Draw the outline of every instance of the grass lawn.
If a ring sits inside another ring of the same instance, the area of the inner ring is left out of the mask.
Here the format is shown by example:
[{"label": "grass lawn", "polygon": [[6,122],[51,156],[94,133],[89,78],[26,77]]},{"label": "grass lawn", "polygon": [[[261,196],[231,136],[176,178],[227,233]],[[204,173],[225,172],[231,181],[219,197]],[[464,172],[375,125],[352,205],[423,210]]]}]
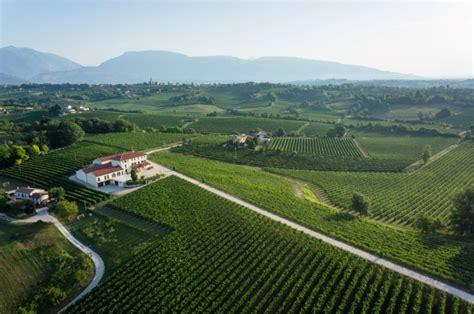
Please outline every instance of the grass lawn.
[{"label": "grass lawn", "polygon": [[[60,268],[57,263],[61,256],[76,256],[81,252],[70,244],[54,226],[44,223],[40,223],[24,225],[17,225],[0,221],[0,313],[16,313],[20,305],[28,303],[33,297],[52,284],[51,278],[60,274]],[[61,287],[63,291],[71,292],[77,289],[72,278],[67,279]]]}]

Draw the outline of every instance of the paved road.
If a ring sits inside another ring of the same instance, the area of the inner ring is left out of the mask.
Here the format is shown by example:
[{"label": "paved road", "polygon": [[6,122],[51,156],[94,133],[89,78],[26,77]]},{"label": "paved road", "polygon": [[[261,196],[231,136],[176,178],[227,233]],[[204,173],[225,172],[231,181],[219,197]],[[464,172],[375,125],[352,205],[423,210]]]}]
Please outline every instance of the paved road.
[{"label": "paved road", "polygon": [[271,219],[282,223],[293,228],[329,244],[351,253],[372,262],[383,266],[401,274],[407,276],[458,297],[470,303],[474,303],[474,295],[422,274],[399,265],[377,256],[345,243],[334,239],[274,214],[264,209],[258,207],[243,200],[217,189],[192,178],[162,166],[158,166],[163,173],[176,176],[222,197],[254,211]]},{"label": "paved road", "polygon": [[0,218],[12,222],[25,224],[34,223],[38,221],[42,221],[54,224],[59,231],[75,246],[84,253],[88,255],[92,260],[94,264],[95,268],[95,272],[94,276],[92,280],[89,284],[81,293],[59,311],[62,312],[89,292],[96,287],[101,280],[104,274],[105,268],[104,263],[101,257],[96,253],[88,247],[84,245],[80,242],[63,226],[59,220],[52,216],[48,213],[48,209],[49,208],[45,207],[37,210],[37,215],[24,219],[19,220],[11,218],[4,214],[0,213]]}]

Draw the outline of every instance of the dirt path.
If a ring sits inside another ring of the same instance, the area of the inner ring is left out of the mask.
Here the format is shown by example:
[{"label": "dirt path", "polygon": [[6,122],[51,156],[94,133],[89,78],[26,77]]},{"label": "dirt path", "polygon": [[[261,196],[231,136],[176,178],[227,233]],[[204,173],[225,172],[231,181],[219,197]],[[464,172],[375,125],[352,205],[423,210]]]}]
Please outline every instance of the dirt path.
[{"label": "dirt path", "polygon": [[363,157],[368,158],[369,156],[363,147],[358,140],[354,138],[353,141],[360,152],[363,156]]},{"label": "dirt path", "polygon": [[256,206],[230,194],[210,186],[190,177],[172,170],[163,166],[159,166],[161,171],[169,175],[173,175],[200,187],[219,196],[238,204],[271,219],[282,223],[290,227],[303,232],[308,235],[348,252],[356,255],[369,261],[385,267],[406,276],[429,285],[453,295],[474,304],[474,295],[471,294],[447,284],[435,279],[412,270],[365,251],[332,238],[291,221],[270,212],[265,209]]},{"label": "dirt path", "polygon": [[58,219],[49,214],[47,207],[38,210],[36,215],[25,219],[20,220],[9,217],[7,215],[0,213],[0,218],[13,223],[22,224],[29,224],[41,221],[51,223],[66,237],[66,239],[81,251],[89,256],[93,261],[95,268],[95,273],[93,278],[86,288],[77,296],[62,308],[59,312],[62,312],[68,308],[83,297],[93,289],[94,289],[101,280],[105,271],[105,266],[101,257],[91,249],[80,242],[70,233]]},{"label": "dirt path", "polygon": [[436,161],[450,152],[455,149],[460,145],[458,144],[453,144],[432,156],[426,164],[424,164],[423,160],[419,160],[411,164],[404,169],[403,172],[406,172],[413,173],[423,168]]},{"label": "dirt path", "polygon": [[298,133],[302,131],[304,129],[310,125],[310,123],[306,122],[308,123],[306,123],[303,125],[298,129],[297,130],[296,132]]}]

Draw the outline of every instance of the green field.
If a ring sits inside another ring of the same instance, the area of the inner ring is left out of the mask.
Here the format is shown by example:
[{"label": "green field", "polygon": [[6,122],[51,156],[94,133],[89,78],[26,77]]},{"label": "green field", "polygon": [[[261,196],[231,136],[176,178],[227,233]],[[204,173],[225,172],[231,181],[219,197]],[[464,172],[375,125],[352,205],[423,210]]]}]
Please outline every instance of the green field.
[{"label": "green field", "polygon": [[424,150],[426,145],[430,145],[434,154],[458,142],[460,138],[450,137],[422,137],[406,136],[384,135],[375,133],[359,132],[353,132],[351,131],[362,145],[370,157],[384,159],[399,159],[415,161],[421,159]]},{"label": "green field", "polygon": [[166,165],[234,195],[296,222],[388,258],[466,287],[470,286],[474,279],[474,265],[470,261],[474,259],[474,244],[468,241],[461,241],[454,237],[440,235],[436,237],[427,237],[413,231],[384,225],[369,219],[361,219],[335,209],[309,201],[294,192],[294,181],[254,168],[230,164],[174,153],[161,153],[153,155],[152,159],[159,163]]},{"label": "green field", "polygon": [[[54,226],[43,223],[38,223],[30,225],[16,225],[0,221],[0,313],[18,313],[20,305],[26,306],[30,302],[52,284],[54,280],[58,280],[60,271],[64,271],[61,265],[61,258],[73,257],[78,255],[79,251],[68,242]],[[75,281],[66,281],[61,288],[70,295]],[[68,260],[69,267],[73,268],[73,260]],[[44,306],[41,310],[45,312]]]},{"label": "green field", "polygon": [[0,175],[23,181],[32,186],[47,189],[60,186],[65,189],[67,198],[81,203],[85,202],[90,205],[109,198],[108,194],[87,188],[71,181],[67,178],[75,173],[75,171],[87,165],[93,160],[100,156],[104,156],[120,152],[117,148],[108,147],[91,143],[82,142],[69,147],[56,150],[43,157],[37,157],[30,160],[21,165],[8,168],[0,171]]},{"label": "green field", "polygon": [[272,132],[276,131],[280,128],[282,128],[287,132],[295,131],[305,124],[304,122],[300,121],[253,118],[249,117],[245,118],[224,118],[217,117],[213,118],[201,118],[196,123],[192,124],[192,128],[201,133],[216,133],[227,134],[236,131],[242,133],[246,133],[250,131],[258,129],[258,128],[268,132]]},{"label": "green field", "polygon": [[67,227],[80,242],[90,247],[101,256],[105,264],[105,276],[108,276],[116,270],[139,252],[156,242],[172,229],[168,226],[151,222],[123,212],[106,208],[99,208],[82,218],[71,222],[67,222]]},{"label": "green field", "polygon": [[103,312],[146,312],[158,309],[162,312],[260,312],[264,311],[287,313],[307,311],[316,312],[383,312],[437,311],[470,311],[472,306],[446,294],[367,262],[270,220],[175,177],[171,177],[113,201],[111,205],[121,210],[172,226],[175,230],[161,241],[145,250],[119,270],[71,309],[71,313]]},{"label": "green field", "polygon": [[423,168],[413,173],[367,173],[301,171],[271,170],[276,172],[311,182],[322,187],[329,195],[332,201],[338,205],[350,209],[352,193],[359,192],[370,198],[372,205],[371,217],[385,222],[396,223],[404,225],[411,225],[422,215],[438,218],[445,224],[449,224],[453,196],[474,183],[474,144],[467,142]]},{"label": "green field", "polygon": [[269,150],[277,150],[289,152],[293,152],[312,155],[344,156],[347,157],[362,157],[363,153],[358,148],[353,139],[349,138],[329,138],[325,137],[321,138],[300,138],[283,137],[279,138],[273,138],[270,143]]},{"label": "green field", "polygon": [[101,144],[108,146],[112,146],[126,150],[142,150],[165,146],[169,144],[181,142],[183,139],[193,137],[190,135],[179,133],[176,134],[172,133],[153,133],[135,132],[133,133],[113,133],[103,134],[87,137],[86,141],[89,142]]}]

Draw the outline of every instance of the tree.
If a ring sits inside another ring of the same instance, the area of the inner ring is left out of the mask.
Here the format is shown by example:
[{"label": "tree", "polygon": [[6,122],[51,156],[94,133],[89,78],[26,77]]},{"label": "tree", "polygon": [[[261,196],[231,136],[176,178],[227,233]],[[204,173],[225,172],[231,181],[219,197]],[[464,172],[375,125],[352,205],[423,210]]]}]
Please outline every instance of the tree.
[{"label": "tree", "polygon": [[420,121],[423,121],[424,119],[423,111],[422,113],[421,111],[417,113],[417,116]]},{"label": "tree", "polygon": [[50,114],[54,116],[58,116],[62,113],[62,109],[60,105],[56,104],[56,105],[51,106],[48,111],[49,111]]},{"label": "tree", "polygon": [[452,114],[450,110],[446,108],[441,109],[438,113],[437,112],[435,116],[437,119],[441,119],[446,118],[451,116]]},{"label": "tree", "polygon": [[6,167],[11,165],[12,161],[12,154],[11,147],[7,144],[1,144],[0,147],[0,164],[2,167]]},{"label": "tree", "polygon": [[63,201],[65,196],[65,191],[63,187],[54,187],[49,190],[49,197],[56,200],[57,201]]},{"label": "tree", "polygon": [[65,299],[66,295],[66,293],[59,288],[55,287],[52,287],[48,289],[46,295],[47,293],[48,302],[52,305],[56,305],[60,303],[61,301]]},{"label": "tree", "polygon": [[473,186],[466,189],[462,192],[457,195],[454,200],[454,208],[451,217],[451,221],[453,228],[457,233],[462,234],[474,233],[474,186]]},{"label": "tree", "polygon": [[13,155],[15,159],[15,164],[17,165],[21,165],[23,162],[28,160],[29,158],[29,157],[24,148],[20,146],[16,145],[14,145],[13,148]]},{"label": "tree", "polygon": [[434,219],[430,217],[425,216],[421,216],[415,223],[414,226],[419,229],[420,229],[421,233],[426,234],[432,234],[436,233],[439,229],[443,227],[443,225],[439,219]]},{"label": "tree", "polygon": [[326,134],[327,137],[334,138],[337,136],[336,130],[333,128],[332,128],[328,130]]},{"label": "tree", "polygon": [[71,121],[65,121],[60,123],[59,127],[55,130],[50,131],[48,135],[50,142],[56,147],[61,147],[71,145],[81,140],[85,134],[82,128],[77,124]]},{"label": "tree", "polygon": [[279,137],[283,137],[287,134],[286,133],[283,128],[279,128],[274,134],[274,136]]},{"label": "tree", "polygon": [[115,132],[129,132],[133,131],[137,128],[136,125],[126,120],[122,119],[119,119],[115,121],[113,125],[113,128]]},{"label": "tree", "polygon": [[335,128],[335,132],[336,136],[340,138],[344,137],[345,133],[346,133],[346,129],[345,128],[342,124],[338,124]]},{"label": "tree", "polygon": [[371,206],[369,198],[362,194],[357,192],[354,192],[352,198],[352,208],[358,212],[362,215],[369,215],[370,210],[370,206]]},{"label": "tree", "polygon": [[130,172],[132,181],[136,182],[138,180],[138,176],[136,170],[134,169],[132,169],[131,174]]},{"label": "tree", "polygon": [[69,219],[74,216],[78,214],[79,210],[79,209],[76,203],[64,200],[59,202],[54,206],[54,210],[58,216],[65,219]]},{"label": "tree", "polygon": [[30,157],[33,157],[41,155],[42,152],[41,151],[38,145],[34,144],[31,145],[26,147],[27,152]]},{"label": "tree", "polygon": [[422,157],[423,159],[424,164],[425,164],[431,159],[432,155],[432,150],[430,145],[426,145],[424,149]]}]

